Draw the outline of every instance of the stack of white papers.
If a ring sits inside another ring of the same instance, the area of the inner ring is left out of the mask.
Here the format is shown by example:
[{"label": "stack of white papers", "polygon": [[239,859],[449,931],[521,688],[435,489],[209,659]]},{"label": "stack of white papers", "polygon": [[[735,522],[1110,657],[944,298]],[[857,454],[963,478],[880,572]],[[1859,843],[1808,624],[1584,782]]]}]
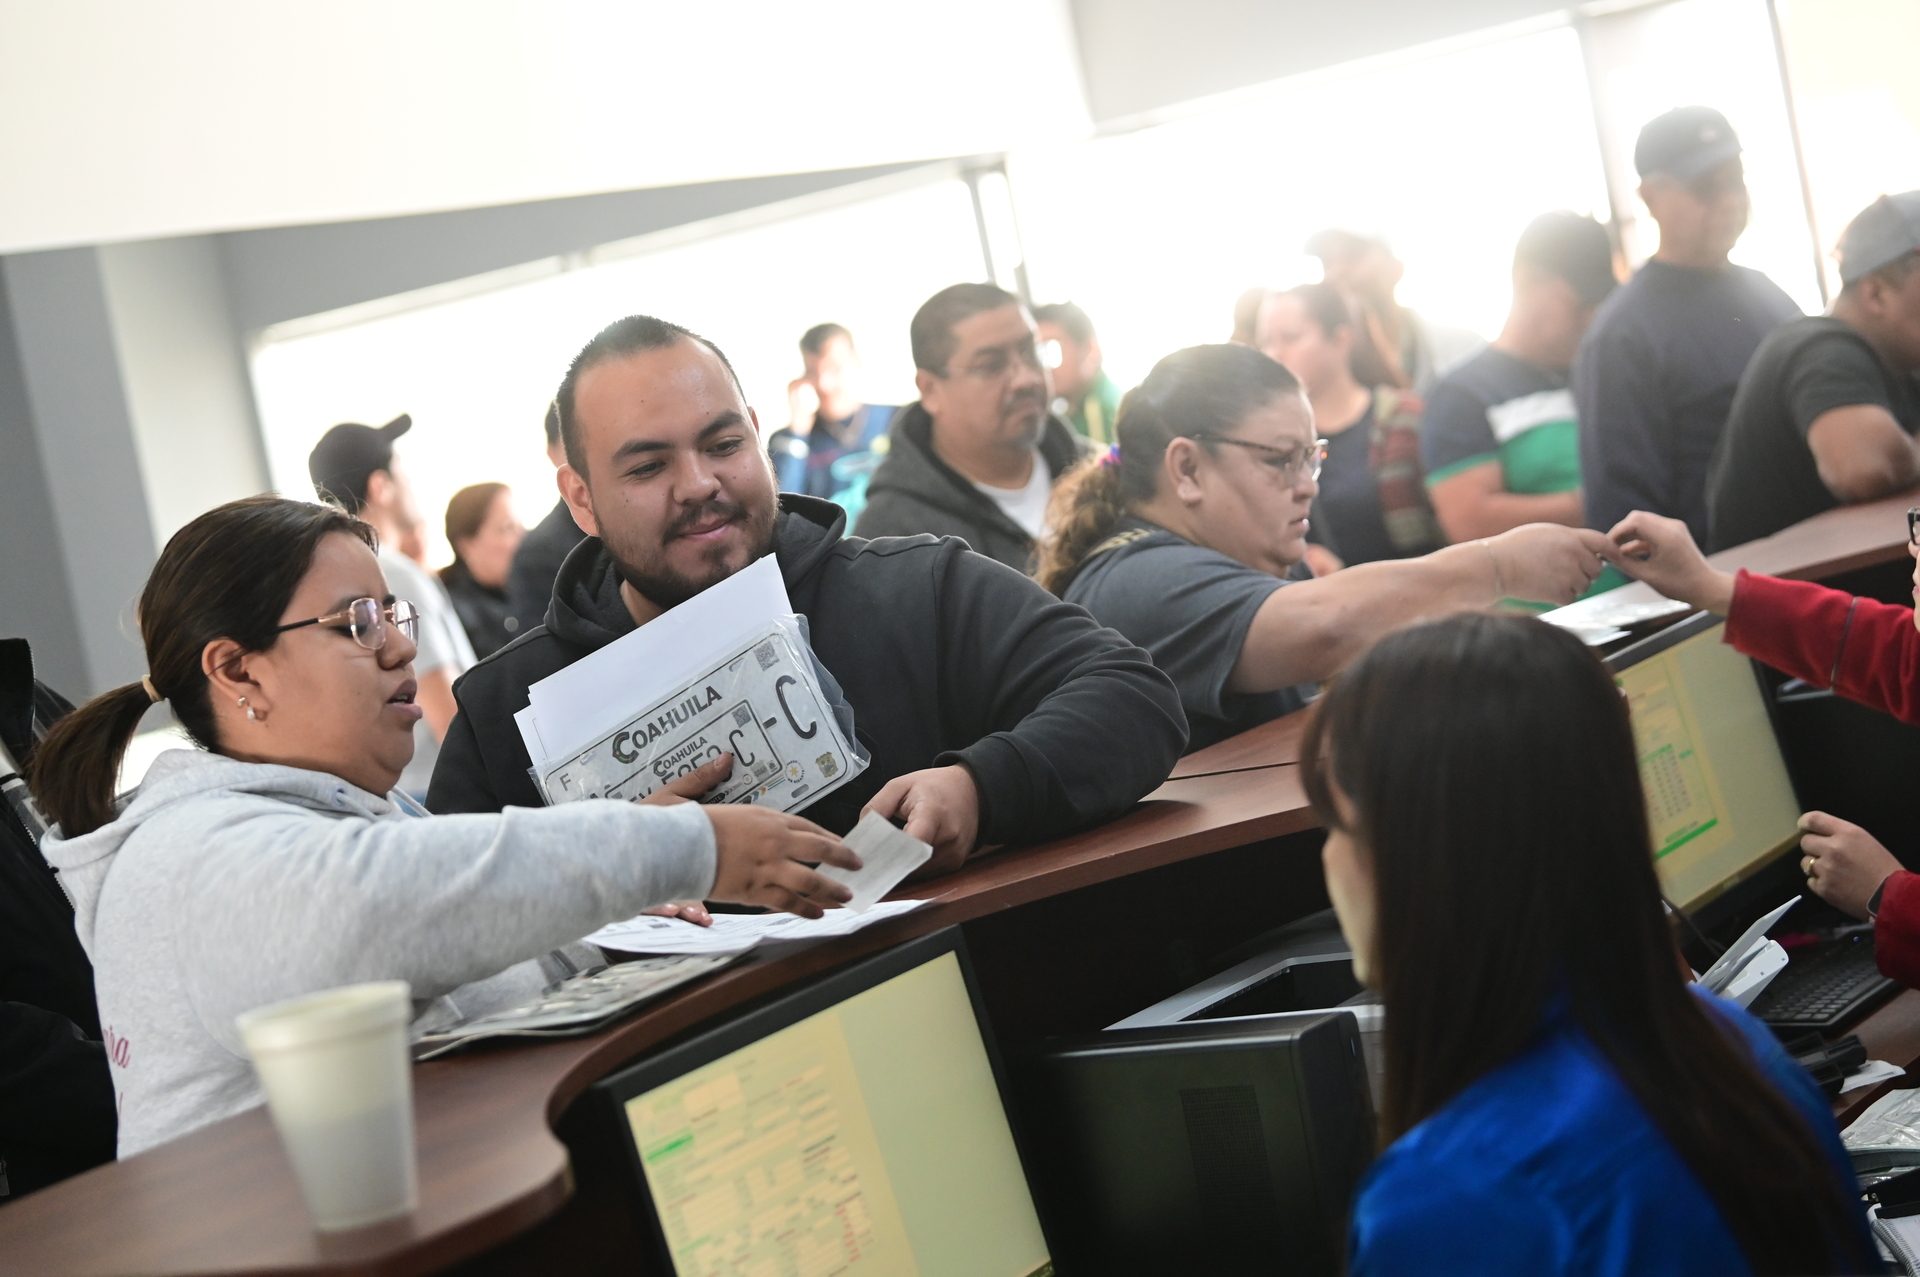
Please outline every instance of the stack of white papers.
[{"label": "stack of white papers", "polygon": [[776,559],[768,554],[729,578],[529,688],[529,705],[515,716],[534,766],[533,777],[549,804],[601,798],[640,801],[713,760],[732,755],[729,776],[702,801],[751,803],[789,812],[807,806],[856,777],[869,763],[853,741],[824,686],[801,620],[792,615]]},{"label": "stack of white papers", "polygon": [[900,916],[928,902],[921,900],[901,900],[876,904],[860,914],[847,909],[828,910],[822,918],[809,920],[787,912],[755,915],[715,914],[712,927],[703,927],[680,919],[646,915],[610,925],[587,937],[587,942],[624,953],[665,954],[737,954],[770,942],[809,941],[847,935],[889,918]]},{"label": "stack of white papers", "polygon": [[564,759],[592,740],[618,727],[630,711],[660,699],[700,673],[715,657],[724,655],[792,608],[774,555],[768,555],[641,627],[529,687],[529,706],[515,716],[538,774],[544,774],[550,762]]}]

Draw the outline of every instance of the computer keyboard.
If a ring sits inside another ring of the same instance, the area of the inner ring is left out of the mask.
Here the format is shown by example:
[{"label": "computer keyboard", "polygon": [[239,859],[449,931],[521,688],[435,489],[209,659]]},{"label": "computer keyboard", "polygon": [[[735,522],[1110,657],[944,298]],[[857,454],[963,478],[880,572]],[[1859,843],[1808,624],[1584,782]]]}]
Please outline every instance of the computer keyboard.
[{"label": "computer keyboard", "polygon": [[1776,1030],[1825,1031],[1841,1026],[1898,989],[1897,983],[1882,975],[1875,964],[1872,935],[1860,934],[1826,942],[1811,949],[1796,951],[1789,965],[1762,992],[1749,1009]]}]

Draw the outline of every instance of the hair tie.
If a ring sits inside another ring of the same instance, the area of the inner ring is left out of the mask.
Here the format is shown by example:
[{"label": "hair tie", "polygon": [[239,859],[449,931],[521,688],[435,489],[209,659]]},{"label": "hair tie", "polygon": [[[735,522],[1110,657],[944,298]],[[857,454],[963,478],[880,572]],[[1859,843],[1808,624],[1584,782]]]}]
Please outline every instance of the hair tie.
[{"label": "hair tie", "polygon": [[159,704],[165,699],[157,689],[148,675],[144,674],[140,677],[140,682],[150,699],[150,703]]},{"label": "hair tie", "polygon": [[1098,459],[1098,464],[1103,467],[1110,468],[1117,468],[1122,464],[1121,446],[1116,442],[1109,447]]}]

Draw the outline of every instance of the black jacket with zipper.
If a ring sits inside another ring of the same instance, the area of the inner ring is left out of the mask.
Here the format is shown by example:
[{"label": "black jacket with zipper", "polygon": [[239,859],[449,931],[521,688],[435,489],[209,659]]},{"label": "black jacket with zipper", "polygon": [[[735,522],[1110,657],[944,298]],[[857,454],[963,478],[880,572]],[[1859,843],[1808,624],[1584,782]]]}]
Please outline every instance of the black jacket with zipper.
[{"label": "black jacket with zipper", "polygon": [[[974,551],[1024,572],[1030,568],[1036,546],[1033,538],[1007,515],[997,503],[939,457],[931,444],[932,418],[917,401],[904,409],[889,432],[887,456],[870,478],[864,507],[854,529],[855,536],[868,538],[925,534],[961,537]],[[1083,442],[1063,421],[1048,415],[1038,448],[1056,480],[1082,456]]]},{"label": "black jacket with zipper", "polygon": [[[981,844],[1040,842],[1117,816],[1164,779],[1184,747],[1188,731],[1175,689],[1144,651],[1013,570],[967,550],[958,540],[930,538],[843,539],[845,512],[825,500],[783,493],[774,549],[792,605],[808,619],[814,653],[839,683],[854,713],[856,734],[873,756],[869,770],[805,810],[805,815],[837,833],[851,829],[861,807],[891,778],[925,768],[963,762],[977,780],[981,798]],[[527,705],[529,686],[636,628],[622,600],[612,559],[597,537],[576,546],[561,571],[545,624],[475,666],[453,685],[460,709],[444,740],[426,804],[440,814],[542,804],[513,714]]]}]

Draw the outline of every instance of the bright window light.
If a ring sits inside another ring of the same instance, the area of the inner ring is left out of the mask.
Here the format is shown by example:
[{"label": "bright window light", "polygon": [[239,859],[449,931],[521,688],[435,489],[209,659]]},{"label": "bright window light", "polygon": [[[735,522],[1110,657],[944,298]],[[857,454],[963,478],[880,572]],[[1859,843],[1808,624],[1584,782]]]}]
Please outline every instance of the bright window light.
[{"label": "bright window light", "polygon": [[1126,135],[1015,157],[1012,175],[1036,300],[1081,303],[1099,330],[1111,374],[1123,385],[1135,384],[1160,357],[1182,346],[1227,339],[1234,300],[1250,285],[1288,286],[1319,279],[1319,263],[1303,253],[1305,238],[1323,226],[1342,224],[1384,232],[1407,267],[1400,300],[1433,318],[1493,334],[1508,306],[1512,244],[1532,216],[1559,207],[1606,217],[1604,181],[1577,36],[1558,29],[1305,87]]}]

